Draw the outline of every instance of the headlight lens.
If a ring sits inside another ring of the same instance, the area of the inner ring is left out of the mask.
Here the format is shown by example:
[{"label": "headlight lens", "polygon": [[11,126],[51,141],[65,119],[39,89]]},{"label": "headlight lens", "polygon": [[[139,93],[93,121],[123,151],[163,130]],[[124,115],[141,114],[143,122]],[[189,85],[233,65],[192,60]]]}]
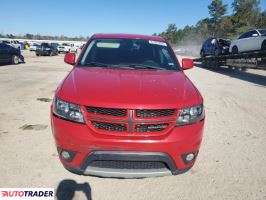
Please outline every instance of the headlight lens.
[{"label": "headlight lens", "polygon": [[204,109],[203,104],[200,104],[195,106],[184,108],[179,110],[179,114],[176,125],[179,126],[191,124],[195,123],[203,119],[204,117]]},{"label": "headlight lens", "polygon": [[54,107],[54,114],[58,116],[66,119],[69,120],[81,123],[85,123],[82,112],[79,105],[71,103],[69,103],[65,101],[61,100],[57,98],[55,98]]}]

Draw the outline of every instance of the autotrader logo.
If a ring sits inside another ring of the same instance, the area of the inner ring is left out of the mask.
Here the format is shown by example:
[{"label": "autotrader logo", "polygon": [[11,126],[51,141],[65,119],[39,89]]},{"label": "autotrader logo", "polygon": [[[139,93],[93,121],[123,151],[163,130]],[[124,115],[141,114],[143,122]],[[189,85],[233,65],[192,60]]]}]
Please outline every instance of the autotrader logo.
[{"label": "autotrader logo", "polygon": [[4,199],[13,200],[23,200],[27,199],[34,200],[38,199],[39,200],[43,199],[44,200],[54,200],[54,189],[52,188],[0,188],[0,200],[6,200]]}]

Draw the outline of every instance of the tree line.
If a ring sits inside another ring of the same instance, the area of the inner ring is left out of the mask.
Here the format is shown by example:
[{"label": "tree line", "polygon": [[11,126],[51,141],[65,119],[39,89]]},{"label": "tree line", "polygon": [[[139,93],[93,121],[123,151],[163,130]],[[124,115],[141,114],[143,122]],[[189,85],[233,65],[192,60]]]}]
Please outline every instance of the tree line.
[{"label": "tree line", "polygon": [[41,34],[30,34],[28,33],[24,35],[20,35],[6,34],[0,33],[0,38],[7,38],[14,39],[18,38],[20,39],[37,40],[50,40],[67,41],[88,41],[86,40],[90,37],[77,36],[79,37],[68,37],[63,35],[59,36],[39,35]]},{"label": "tree line", "polygon": [[[260,5],[260,0],[233,0],[231,5],[224,4],[222,0],[213,0],[208,7],[210,17],[203,19],[199,20],[196,25],[191,26],[187,26],[182,29],[178,29],[175,24],[169,24],[167,28],[164,32],[160,33],[156,33],[153,35],[158,35],[163,37],[167,39],[172,45],[176,46],[183,45],[187,45],[186,43],[200,44],[206,39],[211,36],[224,38],[233,39],[237,37],[242,33],[251,29],[262,28],[266,28],[266,10],[261,12]],[[233,12],[231,15],[226,15],[228,11],[228,6],[232,6]]]}]

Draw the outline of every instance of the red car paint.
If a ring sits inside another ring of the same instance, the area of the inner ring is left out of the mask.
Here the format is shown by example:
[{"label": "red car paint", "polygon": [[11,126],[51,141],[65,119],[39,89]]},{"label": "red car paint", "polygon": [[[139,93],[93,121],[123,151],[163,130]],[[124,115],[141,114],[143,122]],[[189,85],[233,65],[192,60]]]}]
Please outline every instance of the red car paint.
[{"label": "red car paint", "polygon": [[[51,107],[51,117],[52,131],[59,151],[60,159],[64,166],[69,170],[75,173],[82,174],[81,167],[85,165],[85,161],[92,152],[124,152],[128,153],[133,152],[157,152],[166,154],[172,160],[177,171],[186,171],[194,165],[195,159],[190,162],[186,163],[182,157],[182,155],[193,152],[197,155],[201,143],[204,123],[204,119],[190,125],[176,126],[176,121],[181,108],[185,108],[199,104],[203,104],[203,99],[199,92],[193,84],[186,76],[181,69],[177,71],[143,70],[119,69],[85,68],[77,67],[79,62],[87,47],[91,41],[97,38],[119,38],[153,40],[153,41],[166,42],[162,37],[137,35],[119,34],[95,34],[84,47],[80,56],[75,63],[75,54],[67,54],[64,61],[74,65],[72,70],[58,88],[55,94],[56,97],[65,101],[79,105],[84,117],[85,124],[76,123],[61,118],[55,115],[54,110],[54,102]],[[108,123],[113,120],[117,123],[125,124],[125,126],[128,130],[130,124],[127,120],[132,110],[132,122],[131,126],[135,129],[138,124],[146,124],[157,125],[158,121],[167,122],[167,127],[162,131],[140,133],[124,131],[124,133],[97,129],[93,124],[93,120],[97,119],[103,122]],[[117,116],[101,115],[87,112],[86,106],[90,106],[102,108],[125,109],[128,113],[124,117]],[[136,111],[141,109],[150,110],[173,109],[176,111],[170,116],[161,116],[153,118],[142,119],[137,117]],[[61,155],[62,149],[74,152],[74,158],[70,161],[64,160]],[[189,59],[183,59],[183,69],[188,69],[193,67],[193,62]]]}]

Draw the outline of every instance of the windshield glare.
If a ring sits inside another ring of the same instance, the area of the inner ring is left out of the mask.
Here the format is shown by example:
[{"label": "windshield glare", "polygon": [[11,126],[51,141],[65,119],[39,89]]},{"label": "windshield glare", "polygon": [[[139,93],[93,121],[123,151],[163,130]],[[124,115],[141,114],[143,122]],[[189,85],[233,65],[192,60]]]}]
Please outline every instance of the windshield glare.
[{"label": "windshield glare", "polygon": [[143,66],[158,67],[165,70],[178,70],[179,66],[175,58],[173,53],[167,43],[163,42],[154,41],[141,39],[93,39],[90,43],[82,57],[79,65],[82,66],[90,67],[89,64],[92,63],[100,63],[106,65],[112,66],[113,65],[117,67],[122,66],[134,66],[139,65]]}]

